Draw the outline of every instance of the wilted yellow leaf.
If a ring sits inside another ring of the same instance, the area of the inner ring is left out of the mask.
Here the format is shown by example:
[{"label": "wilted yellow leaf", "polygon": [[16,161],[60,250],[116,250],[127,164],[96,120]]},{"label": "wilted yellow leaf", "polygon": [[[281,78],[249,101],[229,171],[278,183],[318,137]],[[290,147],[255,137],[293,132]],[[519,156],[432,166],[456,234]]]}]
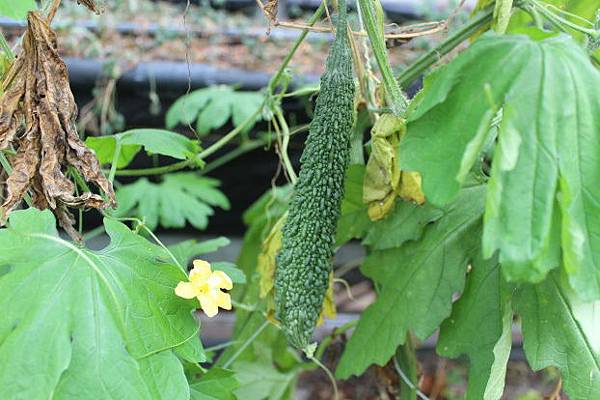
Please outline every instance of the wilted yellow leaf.
[{"label": "wilted yellow leaf", "polygon": [[334,276],[332,271],[329,277],[329,286],[326,293],[322,309],[319,318],[317,322],[317,327],[323,324],[325,318],[331,319],[335,319],[337,314],[334,296]]},{"label": "wilted yellow leaf", "polygon": [[259,284],[259,296],[262,298],[266,297],[272,290],[274,286],[274,279],[276,264],[276,255],[281,247],[282,233],[282,229],[286,215],[284,215],[276,222],[271,231],[263,243],[261,252],[258,257],[257,264],[257,271],[260,277]]},{"label": "wilted yellow leaf", "polygon": [[392,209],[394,205],[397,196],[395,191],[388,194],[383,200],[371,202],[368,207],[368,216],[372,221],[376,221],[385,218]]},{"label": "wilted yellow leaf", "polygon": [[366,166],[365,177],[363,187],[363,202],[368,203],[385,199],[388,194],[392,192],[399,183],[400,175],[397,159],[397,150],[400,138],[405,130],[405,123],[404,119],[398,118],[391,114],[384,114],[377,121],[373,127],[371,133],[371,154]]},{"label": "wilted yellow leaf", "polygon": [[425,197],[422,188],[421,184],[422,180],[420,174],[417,172],[402,172],[401,181],[400,185],[398,189],[398,196],[405,200],[414,202],[421,205],[425,202]]}]

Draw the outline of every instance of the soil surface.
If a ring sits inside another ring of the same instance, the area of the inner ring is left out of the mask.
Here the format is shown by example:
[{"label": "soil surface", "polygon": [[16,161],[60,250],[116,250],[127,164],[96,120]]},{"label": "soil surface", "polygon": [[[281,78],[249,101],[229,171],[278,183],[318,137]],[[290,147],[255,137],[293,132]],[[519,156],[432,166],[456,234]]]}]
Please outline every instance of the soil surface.
[{"label": "soil surface", "polygon": [[[234,68],[255,71],[274,72],[288,53],[299,30],[275,28],[268,34],[268,22],[261,13],[228,12],[205,6],[192,5],[186,12],[184,4],[173,4],[161,1],[140,0],[133,2],[116,2],[118,5],[106,6],[100,15],[95,15],[73,2],[64,2],[52,25],[58,34],[61,53],[65,56],[117,61],[124,70],[140,62],[162,60],[209,64],[224,69]],[[328,33],[310,33],[307,40],[301,45],[290,66],[291,73],[319,75],[324,71],[324,63],[332,36]],[[398,70],[413,60],[443,37],[443,33],[426,38],[419,38],[406,43],[388,43],[391,63]],[[24,28],[3,29],[16,44]],[[301,23],[307,19],[307,15],[289,22]],[[357,15],[350,15],[351,24],[357,25]],[[318,25],[327,26],[328,22],[324,20]],[[138,5],[133,8],[129,3]]]}]

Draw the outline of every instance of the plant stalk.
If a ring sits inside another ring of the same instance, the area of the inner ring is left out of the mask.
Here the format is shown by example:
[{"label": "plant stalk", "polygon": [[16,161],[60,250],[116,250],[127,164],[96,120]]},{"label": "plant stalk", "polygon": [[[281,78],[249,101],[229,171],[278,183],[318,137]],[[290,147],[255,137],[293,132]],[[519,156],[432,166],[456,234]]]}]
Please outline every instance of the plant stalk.
[{"label": "plant stalk", "polygon": [[389,106],[393,114],[397,116],[402,116],[406,110],[408,102],[393,74],[387,53],[385,43],[383,27],[383,13],[379,0],[358,0],[364,23],[374,55],[381,73]]},{"label": "plant stalk", "polygon": [[413,63],[400,74],[397,79],[401,88],[406,88],[418,78],[423,73],[443,56],[447,54],[455,48],[461,43],[479,31],[481,27],[491,22],[494,10],[490,8],[478,17],[450,36],[437,46],[426,53]]}]

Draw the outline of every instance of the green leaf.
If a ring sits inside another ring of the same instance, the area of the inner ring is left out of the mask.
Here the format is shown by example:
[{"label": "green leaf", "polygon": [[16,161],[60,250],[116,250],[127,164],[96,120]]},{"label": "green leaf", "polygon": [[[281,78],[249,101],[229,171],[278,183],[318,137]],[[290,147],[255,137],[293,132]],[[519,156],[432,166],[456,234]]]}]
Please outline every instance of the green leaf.
[{"label": "green leaf", "polygon": [[212,98],[214,94],[224,95],[227,93],[231,92],[231,88],[226,86],[217,86],[196,90],[186,95],[181,97],[171,106],[166,115],[166,126],[169,130],[180,124],[185,126],[190,125],[197,119],[198,114]]},{"label": "green leaf", "polygon": [[187,265],[194,258],[201,255],[214,252],[221,248],[230,244],[230,240],[225,237],[218,237],[218,238],[207,240],[208,241],[199,242],[195,240],[187,240],[168,247],[171,252],[178,261],[180,265]]},{"label": "green leaf", "polygon": [[243,271],[238,268],[234,263],[226,262],[216,262],[212,264],[213,270],[221,271],[226,273],[231,279],[233,283],[240,284],[246,284],[246,277]]},{"label": "green leaf", "polygon": [[157,129],[133,129],[117,135],[124,146],[131,145],[139,145],[144,147],[149,154],[159,154],[182,160],[194,157],[200,150],[197,140],[192,140],[180,134],[165,130]]},{"label": "green leaf", "polygon": [[[293,189],[292,185],[286,185],[279,187],[275,187],[265,193],[246,210],[243,215],[243,220],[245,224],[251,226],[259,224],[263,225],[265,220],[271,221],[273,223],[283,215],[287,209]],[[269,233],[270,229],[268,229],[265,236]]]},{"label": "green leaf", "polygon": [[587,300],[600,298],[600,213],[596,212],[600,197],[600,187],[596,184],[600,167],[600,90],[600,72],[592,66],[586,53],[568,36],[551,37],[536,41],[526,36],[503,36],[485,35],[449,65],[438,70],[427,79],[421,103],[410,117],[407,134],[401,144],[403,169],[419,171],[422,175],[425,194],[434,204],[444,204],[453,199],[461,185],[460,172],[472,166],[474,151],[480,152],[486,141],[478,134],[498,108],[503,108],[503,119],[498,131],[498,143],[494,152],[486,206],[483,248],[486,258],[499,249],[500,261],[509,280],[540,282],[549,270],[560,265],[560,250],[562,246],[562,261],[570,276],[570,284]]},{"label": "green leaf", "polygon": [[363,236],[371,222],[368,216],[368,206],[363,203],[363,182],[365,171],[365,165],[354,164],[349,166],[346,171],[344,186],[345,191],[341,206],[341,214],[337,224],[336,241],[338,246],[354,238],[360,238]]},{"label": "green leaf", "polygon": [[431,335],[438,325],[450,314],[453,294],[462,290],[467,265],[480,248],[479,243],[485,189],[484,185],[462,189],[456,201],[444,209],[445,216],[428,225],[420,241],[410,241],[400,247],[372,252],[367,258],[362,268],[363,272],[383,286],[377,300],[365,310],[349,342],[337,368],[336,375],[343,379],[353,375],[359,375],[371,364],[385,365],[393,355],[398,345],[403,344],[408,330],[413,331],[418,338],[424,339]]},{"label": "green leaf", "polygon": [[[238,127],[262,107],[264,97],[262,93],[256,92],[234,91],[230,86],[216,86],[197,90],[177,100],[169,110],[166,117],[166,127],[171,129],[180,124],[189,127],[195,120],[198,133],[204,135],[215,129],[221,128],[231,118],[234,126]],[[259,116],[246,127],[247,131],[252,128],[261,116]]]},{"label": "green leaf", "polygon": [[496,400],[501,398],[505,383],[506,368],[512,344],[512,324],[513,314],[510,306],[511,292],[501,273],[497,259],[483,261],[480,257],[472,262],[472,270],[468,275],[465,289],[459,300],[453,306],[452,314],[441,326],[437,349],[440,356],[456,358],[462,354],[468,355],[470,363],[467,393],[467,400]]},{"label": "green leaf", "polygon": [[[111,164],[113,161],[116,148],[116,136],[102,136],[98,137],[88,136],[85,142],[88,147],[95,151],[95,152],[100,164]],[[128,145],[122,146],[117,162],[117,168],[121,169],[124,168],[130,164],[141,149],[141,146],[137,145]]]},{"label": "green leaf", "polygon": [[11,212],[9,227],[0,230],[0,265],[8,266],[10,271],[0,277],[0,305],[4,311],[0,323],[0,364],[11,368],[0,368],[0,398],[55,399],[189,399],[189,389],[182,367],[171,350],[183,344],[193,344],[198,354],[203,355],[197,335],[198,326],[191,314],[195,307],[192,301],[181,299],[174,295],[175,285],[187,277],[177,266],[159,263],[166,255],[162,249],[130,231],[126,225],[105,218],[105,229],[112,243],[101,251],[92,251],[61,239],[55,227],[56,223],[51,211],[25,210]]},{"label": "green leaf", "polygon": [[271,363],[251,362],[242,361],[235,364],[236,375],[240,383],[240,387],[235,390],[235,394],[241,399],[248,400],[275,400],[286,399],[289,388],[296,379],[296,371],[286,372],[279,372]]},{"label": "green leaf", "polygon": [[444,211],[428,203],[420,206],[412,202],[402,201],[398,199],[395,204],[394,209],[385,219],[373,222],[369,228],[364,240],[363,244],[370,247],[373,250],[384,250],[399,247],[406,242],[412,240],[419,240],[426,225],[439,219],[444,215]]},{"label": "green leaf", "polygon": [[166,228],[183,228],[188,223],[200,230],[206,228],[209,218],[214,212],[212,207],[217,206],[226,210],[230,208],[229,200],[215,187],[219,184],[218,180],[199,176],[194,173],[187,173],[166,174],[163,182],[158,184],[150,182],[146,178],[142,178],[131,184],[122,186],[117,190],[116,195],[119,206],[114,215],[118,217],[133,215],[144,220],[149,229],[154,230],[159,223]]},{"label": "green leaf", "polygon": [[26,19],[27,14],[29,11],[33,11],[37,10],[37,6],[35,0],[0,0],[0,16],[6,17],[17,20],[22,20]]},{"label": "green leaf", "polygon": [[525,354],[532,369],[537,371],[553,365],[560,369],[565,390],[571,400],[590,400],[600,398],[600,337],[599,333],[600,319],[600,301],[585,303],[578,299],[577,295],[568,285],[560,271],[555,271],[542,283],[535,285],[525,285],[517,293],[515,299],[516,312],[521,316]]},{"label": "green leaf", "polygon": [[191,394],[191,400],[236,400],[237,398],[232,392],[239,387],[239,383],[237,380],[233,371],[215,367],[209,370],[199,381],[191,385],[190,384]]},{"label": "green leaf", "polygon": [[199,134],[204,135],[208,134],[211,130],[216,129],[224,125],[229,120],[231,113],[231,105],[228,98],[224,96],[220,96],[218,97],[213,97],[204,109],[200,113],[197,120],[197,130]]},{"label": "green leaf", "polygon": [[232,121],[234,126],[237,127],[241,125],[245,120],[251,117],[253,113],[260,109],[264,100],[264,96],[262,94],[254,92],[235,92],[235,101],[232,102]]},{"label": "green leaf", "polygon": [[180,134],[169,131],[158,129],[135,129],[111,136],[93,137],[86,138],[86,145],[94,150],[101,164],[109,164],[113,162],[114,154],[116,149],[117,141],[121,141],[121,150],[117,164],[117,168],[122,168],[126,167],[143,147],[148,154],[157,154],[171,157],[180,160],[193,159],[200,150],[197,140],[192,140]]}]

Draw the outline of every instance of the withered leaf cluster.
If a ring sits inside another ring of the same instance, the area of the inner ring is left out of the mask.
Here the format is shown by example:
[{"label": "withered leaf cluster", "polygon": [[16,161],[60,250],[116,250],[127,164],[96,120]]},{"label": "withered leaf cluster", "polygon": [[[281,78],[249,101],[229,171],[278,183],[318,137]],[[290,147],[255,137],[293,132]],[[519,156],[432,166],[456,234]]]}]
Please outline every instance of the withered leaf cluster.
[{"label": "withered leaf cluster", "polygon": [[[73,226],[75,221],[68,207],[101,209],[115,205],[114,191],[112,185],[102,173],[96,156],[79,138],[76,128],[77,107],[70,88],[66,66],[58,54],[56,34],[52,31],[47,21],[38,13],[30,12],[28,16],[28,27],[23,40],[23,48],[6,78],[10,83],[0,101],[0,150],[13,150],[15,155],[9,158],[13,170],[6,182],[6,197],[2,206],[2,220],[30,192],[34,207],[41,209],[51,209],[62,227],[74,238],[79,237]],[[107,201],[100,195],[88,192],[75,196],[75,184],[65,175],[70,165],[88,182],[95,184],[105,195]]]}]

